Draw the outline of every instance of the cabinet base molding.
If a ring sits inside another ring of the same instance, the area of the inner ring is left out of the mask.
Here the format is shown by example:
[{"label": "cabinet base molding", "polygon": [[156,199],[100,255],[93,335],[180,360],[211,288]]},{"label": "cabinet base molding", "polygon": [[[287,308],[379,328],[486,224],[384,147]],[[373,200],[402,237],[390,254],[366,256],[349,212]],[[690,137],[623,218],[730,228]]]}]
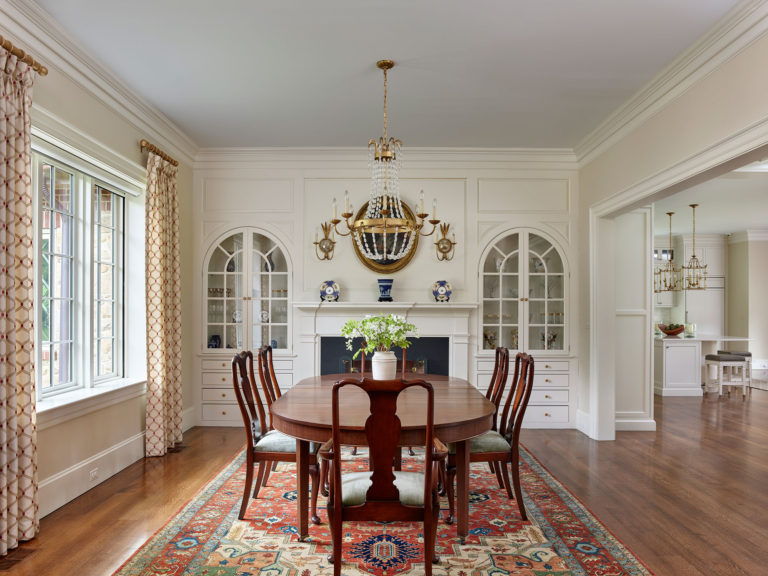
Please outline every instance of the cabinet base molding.
[{"label": "cabinet base molding", "polygon": [[683,396],[692,397],[696,396],[700,397],[703,396],[703,390],[701,387],[679,388],[664,388],[656,384],[654,388],[654,394],[664,397],[667,396]]},{"label": "cabinet base molding", "polygon": [[637,419],[633,419],[617,418],[615,423],[616,431],[656,431],[656,420],[643,418]]}]

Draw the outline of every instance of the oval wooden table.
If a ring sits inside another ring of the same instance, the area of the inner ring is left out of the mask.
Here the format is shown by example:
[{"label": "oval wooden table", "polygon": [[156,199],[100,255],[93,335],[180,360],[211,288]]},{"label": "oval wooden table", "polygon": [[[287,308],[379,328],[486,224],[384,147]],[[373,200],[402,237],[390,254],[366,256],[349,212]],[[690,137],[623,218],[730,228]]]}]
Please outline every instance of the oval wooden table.
[{"label": "oval wooden table", "polygon": [[[439,375],[419,375],[434,386],[434,433],[442,442],[456,442],[457,484],[457,533],[462,542],[468,533],[469,496],[469,474],[468,439],[490,430],[495,406],[470,383],[463,379]],[[297,383],[271,405],[272,421],[274,428],[297,439],[297,515],[300,541],[308,535],[308,483],[309,441],[324,442],[330,438],[332,425],[331,414],[331,390],[334,383],[343,378],[355,377],[355,374],[334,374],[306,378]],[[364,426],[369,413],[366,395],[360,390],[351,388],[340,395],[341,443],[352,445],[366,445]],[[403,392],[398,404],[398,415],[402,422],[401,445],[407,446],[424,444],[426,390],[410,389]]]}]

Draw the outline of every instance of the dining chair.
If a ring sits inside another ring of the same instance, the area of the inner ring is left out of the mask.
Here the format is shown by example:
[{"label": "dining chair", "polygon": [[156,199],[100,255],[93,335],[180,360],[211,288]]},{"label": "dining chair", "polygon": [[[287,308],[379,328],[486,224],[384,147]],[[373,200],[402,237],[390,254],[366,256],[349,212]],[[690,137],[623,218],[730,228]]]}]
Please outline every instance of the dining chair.
[{"label": "dining chair", "polygon": [[[254,469],[257,464],[259,468],[252,497],[257,499],[260,488],[265,484],[269,469],[274,462],[296,462],[296,439],[281,432],[269,429],[266,423],[266,413],[255,382],[253,370],[253,355],[251,351],[242,351],[234,356],[232,362],[232,371],[235,394],[242,415],[246,438],[246,476],[243,496],[238,518],[243,520],[251,494],[251,487],[253,483]],[[309,471],[312,482],[310,515],[313,523],[319,524],[320,520],[317,514],[317,500],[320,485],[317,456],[317,445],[310,445],[310,458]]]},{"label": "dining chair", "polygon": [[[493,464],[497,473],[501,475],[508,498],[517,500],[517,504],[522,520],[527,521],[527,515],[522,499],[522,493],[519,474],[519,436],[524,416],[531,394],[534,376],[534,358],[524,353],[518,353],[515,358],[515,364],[513,380],[501,412],[498,430],[491,430],[469,440],[469,462],[487,462]],[[455,519],[455,495],[453,486],[456,473],[456,451],[455,444],[448,444],[449,453],[447,460],[446,489],[449,507],[449,513],[445,520],[449,525]],[[510,482],[508,465],[512,466],[512,484]]]},{"label": "dining chair", "polygon": [[[273,362],[273,351],[271,345],[263,345],[258,350],[258,373],[268,410],[276,399],[281,397],[281,393],[275,372]],[[269,428],[272,429],[271,413],[270,414]]]},{"label": "dining chair", "polygon": [[[334,576],[340,576],[342,565],[342,526],[344,521],[394,521],[423,522],[425,575],[432,575],[432,564],[440,561],[435,552],[436,532],[440,505],[437,485],[438,471],[447,454],[447,447],[434,436],[434,392],[431,384],[423,380],[379,380],[350,378],[338,381],[332,389],[332,438],[321,447],[319,455],[330,463],[329,469],[330,487],[327,508],[332,538],[332,552],[328,558],[334,568]],[[365,423],[365,433],[369,449],[370,471],[345,473],[342,469],[341,454],[342,441],[339,424],[339,396],[345,386],[352,386],[362,389],[369,397],[370,413]],[[424,469],[418,472],[393,470],[392,463],[401,448],[399,441],[401,426],[397,413],[397,401],[400,394],[410,387],[421,387],[427,391],[425,443]]]}]

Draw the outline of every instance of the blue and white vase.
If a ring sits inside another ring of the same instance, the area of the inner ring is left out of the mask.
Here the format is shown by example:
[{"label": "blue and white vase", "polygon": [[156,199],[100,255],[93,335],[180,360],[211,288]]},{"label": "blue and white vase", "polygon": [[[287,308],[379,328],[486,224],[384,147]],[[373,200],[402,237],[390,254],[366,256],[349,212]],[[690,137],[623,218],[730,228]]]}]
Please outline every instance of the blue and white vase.
[{"label": "blue and white vase", "polygon": [[452,293],[452,289],[451,285],[448,281],[444,280],[438,280],[433,284],[432,289],[432,293],[434,297],[436,302],[448,302]]},{"label": "blue and white vase", "polygon": [[338,284],[334,280],[329,280],[324,282],[320,286],[320,295],[321,301],[332,302],[338,301],[340,292]]},{"label": "blue and white vase", "polygon": [[378,279],[379,295],[378,302],[390,302],[394,300],[391,295],[391,291],[393,283],[393,279]]}]

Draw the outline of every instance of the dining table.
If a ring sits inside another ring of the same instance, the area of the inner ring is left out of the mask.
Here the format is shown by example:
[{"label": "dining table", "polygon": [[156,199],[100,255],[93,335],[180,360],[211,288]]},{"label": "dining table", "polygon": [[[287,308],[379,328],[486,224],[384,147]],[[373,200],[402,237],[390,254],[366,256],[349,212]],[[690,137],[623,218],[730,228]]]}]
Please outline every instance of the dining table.
[{"label": "dining table", "polygon": [[[296,438],[297,468],[297,513],[299,541],[308,537],[309,477],[310,442],[325,443],[332,435],[332,386],[338,381],[345,378],[361,377],[357,374],[330,374],[307,377],[299,381],[272,404],[271,409],[273,427],[279,431]],[[468,534],[469,498],[469,439],[491,429],[495,407],[477,388],[465,379],[442,375],[423,374],[418,376],[434,385],[434,435],[445,443],[456,443],[456,523],[458,536],[462,543]],[[341,444],[360,447],[366,445],[365,422],[370,413],[368,399],[362,389],[348,388],[339,397],[340,431]],[[398,401],[397,412],[402,424],[400,446],[424,446],[425,439],[427,392],[421,388],[409,388],[402,393]]]}]

